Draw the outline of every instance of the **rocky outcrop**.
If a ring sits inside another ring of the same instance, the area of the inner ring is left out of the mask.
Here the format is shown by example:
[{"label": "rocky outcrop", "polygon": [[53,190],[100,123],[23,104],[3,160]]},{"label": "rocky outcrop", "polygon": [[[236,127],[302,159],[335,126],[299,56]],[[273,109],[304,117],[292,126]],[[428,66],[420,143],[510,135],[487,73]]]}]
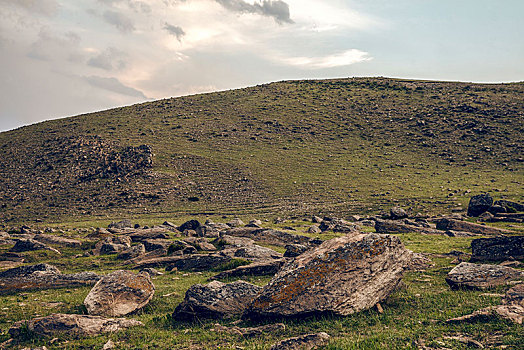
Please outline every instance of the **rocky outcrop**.
[{"label": "rocky outcrop", "polygon": [[281,259],[279,260],[271,260],[267,261],[257,262],[247,265],[239,266],[233,269],[221,272],[218,274],[210,278],[212,280],[241,277],[246,276],[272,276],[276,274],[285,262],[285,259]]},{"label": "rocky outcrop", "polygon": [[308,350],[315,349],[326,346],[329,342],[330,336],[324,332],[313,334],[308,334],[296,337],[290,338],[280,341],[272,346],[269,350]]},{"label": "rocky outcrop", "polygon": [[466,262],[462,262],[451,270],[447,275],[446,281],[450,286],[452,288],[461,288],[482,289],[489,288],[501,285],[504,285],[513,280],[524,279],[524,272],[511,268],[502,266],[485,264],[474,264]]},{"label": "rocky outcrop", "polygon": [[485,235],[499,235],[504,234],[511,233],[511,231],[496,228],[484,225],[477,224],[464,221],[457,220],[449,218],[444,218],[437,220],[437,230],[441,230],[448,231],[446,230],[457,231],[463,231],[468,232]]},{"label": "rocky outcrop", "polygon": [[515,259],[520,260],[524,259],[524,236],[502,236],[500,237],[475,239],[471,243],[472,255],[471,260],[472,262],[479,261],[499,261],[511,259]]},{"label": "rocky outcrop", "polygon": [[149,274],[145,273],[136,274],[128,271],[120,270],[102,277],[94,286],[86,297],[84,303],[90,315],[105,316],[115,317],[116,316],[123,316],[142,308],[149,303],[154,294],[155,288],[152,282]]},{"label": "rocky outcrop", "polygon": [[255,241],[280,246],[284,246],[288,244],[308,244],[311,238],[304,236],[298,235],[280,231],[269,229],[263,229],[248,227],[241,227],[239,228],[235,228],[222,232],[220,236],[225,235],[250,238]]},{"label": "rocky outcrop", "polygon": [[36,264],[38,265],[22,266],[17,267],[4,271],[0,272],[0,293],[9,293],[18,292],[26,290],[44,289],[93,285],[101,278],[93,272],[85,272],[73,274],[63,274],[54,266],[47,264]]},{"label": "rocky outcrop", "polygon": [[183,302],[177,306],[173,314],[173,318],[179,320],[192,320],[198,318],[229,318],[241,315],[250,301],[259,293],[262,288],[258,286],[242,281],[238,281],[227,284],[217,281],[213,281],[206,285],[197,284],[190,287],[187,291]]},{"label": "rocky outcrop", "polygon": [[310,250],[295,258],[281,268],[277,274],[250,305],[244,314],[245,318],[255,319],[263,317],[294,317],[311,314],[330,313],[346,315],[369,308],[386,298],[398,285],[412,253],[406,250],[398,238],[390,235],[370,234],[357,234],[332,239],[323,243],[318,247]]},{"label": "rocky outcrop", "polygon": [[487,211],[493,204],[493,199],[490,195],[486,193],[487,194],[482,194],[474,196],[470,199],[468,206],[467,215],[470,216],[475,217]]},{"label": "rocky outcrop", "polygon": [[50,337],[60,336],[77,338],[82,337],[95,336],[103,333],[114,332],[127,328],[137,326],[143,326],[142,322],[136,320],[120,318],[104,318],[97,316],[80,315],[70,314],[53,314],[45,317],[40,317],[27,321],[17,321],[8,331],[12,338],[17,338],[23,335],[26,330],[36,335]]}]

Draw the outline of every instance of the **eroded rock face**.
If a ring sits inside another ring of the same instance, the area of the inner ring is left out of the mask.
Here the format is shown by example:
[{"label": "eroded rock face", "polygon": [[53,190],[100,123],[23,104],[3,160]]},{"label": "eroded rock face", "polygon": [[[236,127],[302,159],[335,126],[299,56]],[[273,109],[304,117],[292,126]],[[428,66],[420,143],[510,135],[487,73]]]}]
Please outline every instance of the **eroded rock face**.
[{"label": "eroded rock face", "polygon": [[152,299],[155,289],[149,274],[145,273],[136,274],[128,271],[120,270],[102,277],[88,294],[84,301],[87,310],[90,315],[105,316],[123,316],[135,311],[145,306]]},{"label": "eroded rock face", "polygon": [[330,337],[326,332],[321,332],[316,334],[308,334],[283,340],[273,345],[269,350],[307,350],[316,349],[323,346],[328,345]]},{"label": "eroded rock face", "polygon": [[245,318],[255,319],[263,317],[290,317],[327,312],[342,315],[346,315],[369,308],[386,298],[398,285],[411,256],[397,237],[377,234],[357,234],[332,239],[323,243],[316,248],[309,250],[283,266],[277,274],[250,305],[244,314]]},{"label": "eroded rock face", "polygon": [[38,265],[22,266],[17,267],[4,271],[0,272],[0,293],[8,293],[17,292],[25,290],[44,289],[68,287],[91,285],[95,284],[101,277],[91,272],[85,272],[73,274],[63,274],[54,266],[47,264],[36,264]]},{"label": "eroded rock face", "polygon": [[136,320],[120,318],[104,318],[97,316],[80,315],[70,314],[54,314],[44,317],[40,317],[27,321],[17,321],[9,330],[9,334],[14,338],[21,336],[26,327],[31,332],[41,336],[60,336],[79,337],[94,336],[99,334],[118,331],[127,328],[137,326],[143,326],[142,322]]},{"label": "eroded rock face", "polygon": [[463,288],[484,289],[506,284],[513,280],[517,280],[524,277],[524,272],[507,267],[495,265],[483,264],[474,264],[466,262],[462,262],[449,272],[446,278],[446,282],[453,288]]},{"label": "eroded rock face", "polygon": [[509,259],[515,259],[520,260],[524,259],[524,236],[505,236],[501,237],[474,239],[471,243],[472,253],[471,261],[497,261]]},{"label": "eroded rock face", "polygon": [[218,281],[214,281],[206,285],[196,284],[189,288],[186,293],[184,301],[178,305],[173,314],[173,318],[181,320],[191,320],[197,318],[229,318],[241,315],[248,304],[263,288],[243,281],[237,281],[227,284]]}]

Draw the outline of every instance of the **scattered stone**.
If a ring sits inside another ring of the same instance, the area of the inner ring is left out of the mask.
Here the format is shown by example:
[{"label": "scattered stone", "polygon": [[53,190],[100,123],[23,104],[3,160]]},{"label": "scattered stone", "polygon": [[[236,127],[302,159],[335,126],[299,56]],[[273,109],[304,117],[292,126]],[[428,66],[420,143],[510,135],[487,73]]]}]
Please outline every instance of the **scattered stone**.
[{"label": "scattered stone", "polygon": [[467,212],[467,215],[471,217],[476,217],[485,212],[493,205],[493,199],[490,195],[486,193],[487,194],[482,194],[474,196],[470,199]]},{"label": "scattered stone", "polygon": [[400,207],[394,207],[390,209],[390,218],[393,220],[397,220],[407,218],[408,216],[407,212],[402,208]]},{"label": "scattered stone", "polygon": [[246,226],[246,227],[250,227],[261,228],[263,224],[261,220],[255,219],[253,220],[251,220]]},{"label": "scattered stone", "polygon": [[524,259],[524,236],[500,236],[502,237],[484,238],[476,239],[471,242],[472,253],[471,262],[482,261],[497,261],[513,259],[522,260]]},{"label": "scattered stone", "polygon": [[237,218],[234,219],[226,223],[229,227],[233,228],[238,227],[245,226],[245,224],[241,219]]},{"label": "scattered stone", "polygon": [[413,253],[412,251],[412,255],[411,258],[408,262],[407,266],[407,270],[412,271],[423,271],[435,266],[435,265],[430,258],[429,258],[425,255],[421,253]]},{"label": "scattered stone", "polygon": [[63,274],[54,266],[47,264],[36,264],[38,265],[21,266],[0,272],[0,293],[10,293],[28,290],[44,289],[70,287],[93,285],[101,278],[93,272],[85,272],[73,274]]},{"label": "scattered stone", "polygon": [[320,347],[326,346],[329,342],[330,336],[324,332],[319,332],[321,333],[303,335],[298,337],[289,338],[278,342],[271,347],[270,350],[305,350],[316,349]]},{"label": "scattered stone", "polygon": [[446,282],[454,289],[458,288],[483,289],[508,284],[508,282],[524,278],[524,272],[504,266],[483,264],[474,264],[466,262],[462,262],[451,270],[447,275]]},{"label": "scattered stone", "polygon": [[113,341],[109,340],[104,344],[104,345],[102,349],[103,350],[107,350],[114,349],[116,345],[115,344]]},{"label": "scattered stone", "polygon": [[445,233],[447,236],[452,237],[470,237],[479,236],[480,234],[473,233],[469,232],[457,231],[450,230],[446,230]]},{"label": "scattered stone", "polygon": [[261,336],[265,334],[271,333],[272,334],[284,331],[286,326],[282,323],[276,323],[274,324],[269,324],[256,327],[252,327],[242,328],[236,326],[228,327],[219,324],[215,324],[213,329],[210,330],[213,331],[223,333],[227,333],[235,335],[239,335],[248,338]]},{"label": "scattered stone", "polygon": [[197,252],[197,249],[192,245],[182,240],[177,240],[179,241],[175,241],[168,247],[167,252],[168,255],[175,255],[177,254],[182,255],[186,255],[193,254]]},{"label": "scattered stone", "polygon": [[189,220],[180,226],[178,229],[181,232],[183,232],[187,230],[195,230],[202,225],[200,223],[198,220]]},{"label": "scattered stone", "polygon": [[147,252],[152,251],[153,251],[157,249],[166,249],[166,251],[173,242],[172,240],[164,239],[147,239],[142,241],[143,244]]},{"label": "scattered stone", "polygon": [[144,272],[149,274],[149,275],[153,277],[154,276],[159,276],[164,274],[153,268],[143,268],[145,269],[141,269],[140,272]]},{"label": "scattered stone", "polygon": [[242,265],[230,270],[224,271],[210,278],[210,280],[214,280],[230,278],[234,278],[246,276],[274,276],[280,269],[285,262],[284,258],[280,260],[272,260],[252,263],[248,265]]},{"label": "scattered stone", "polygon": [[103,318],[99,316],[80,315],[70,314],[53,314],[48,316],[35,318],[31,320],[21,321],[15,322],[8,332],[14,338],[18,338],[24,335],[24,332],[27,330],[36,335],[49,337],[56,336],[73,337],[73,338],[99,335],[103,333],[114,332],[127,328],[137,326],[143,326],[142,322],[136,320],[120,318]]},{"label": "scattered stone", "polygon": [[241,237],[246,237],[254,240],[258,242],[280,246],[284,246],[288,244],[308,244],[311,238],[281,231],[263,228],[262,229],[245,227],[240,227],[238,228],[234,228],[227,231],[221,233],[221,236],[225,235]]},{"label": "scattered stone", "polygon": [[263,261],[275,259],[282,259],[283,255],[269,248],[264,247],[254,244],[252,245],[225,249],[221,253],[232,257],[233,258],[241,258],[252,261]]},{"label": "scattered stone", "polygon": [[322,231],[319,226],[320,225],[313,225],[308,228],[307,233],[314,234],[318,234],[322,232]]},{"label": "scattered stone", "polygon": [[60,253],[57,249],[50,247],[47,245],[43,243],[36,241],[32,239],[18,239],[15,244],[9,251],[12,252],[22,252],[40,250],[49,250],[54,252],[58,254],[60,254]]},{"label": "scattered stone", "polygon": [[322,218],[318,216],[313,216],[312,218],[312,222],[314,223],[318,223],[318,224],[322,222]]},{"label": "scattered stone", "polygon": [[208,242],[205,238],[199,237],[189,237],[183,240],[183,241],[193,246],[198,250],[211,251],[215,251],[216,247],[212,244]]},{"label": "scattered stone", "polygon": [[149,274],[145,273],[136,274],[128,271],[118,270],[103,277],[98,281],[85,298],[84,303],[90,315],[115,317],[116,316],[123,316],[142,308],[149,303],[153,296],[155,289]]},{"label": "scattered stone", "polygon": [[230,236],[230,235],[225,234],[220,236],[220,237],[213,241],[214,244],[218,246],[225,246],[229,245],[238,247],[247,246],[255,244],[255,241],[249,238],[241,237]]},{"label": "scattered stone", "polygon": [[166,267],[166,270],[170,270],[175,267],[180,270],[199,271],[203,271],[213,269],[225,264],[231,260],[231,257],[225,255],[215,254],[194,254],[196,255],[184,256],[174,256],[145,259],[137,262],[136,268],[140,269],[148,267],[158,268],[159,267]]},{"label": "scattered stone", "polygon": [[343,233],[358,232],[359,226],[342,219],[333,218],[329,218],[325,217],[321,223],[320,222],[319,229],[323,232],[328,231],[339,232]]},{"label": "scattered stone", "polygon": [[401,222],[390,220],[384,220],[376,219],[375,224],[375,229],[377,233],[410,233],[433,234],[442,234],[442,232],[434,229],[407,224]]},{"label": "scattered stone", "polygon": [[81,241],[49,234],[39,234],[35,235],[34,240],[38,241],[45,244],[50,244],[62,246],[66,247],[77,248],[81,247],[82,243]]},{"label": "scattered stone", "polygon": [[479,234],[486,235],[499,235],[509,233],[511,233],[511,231],[506,230],[468,222],[447,218],[443,218],[436,221],[437,225],[436,226],[437,230],[444,230],[461,231]]},{"label": "scattered stone", "polygon": [[146,250],[144,244],[140,243],[124,250],[117,255],[117,259],[126,260],[136,258],[146,253]]},{"label": "scattered stone", "polygon": [[108,228],[124,229],[129,228],[134,228],[134,226],[130,220],[129,219],[125,219],[118,222],[112,222],[112,223],[108,225]]},{"label": "scattered stone", "polygon": [[300,255],[309,249],[309,247],[304,245],[298,244],[290,244],[285,246],[286,252],[285,250],[284,257],[295,257]]},{"label": "scattered stone", "polygon": [[109,243],[103,243],[101,246],[99,251],[101,255],[104,255],[117,254],[126,250],[130,247],[129,246],[121,244]]},{"label": "scattered stone", "polygon": [[286,264],[281,269],[251,304],[244,315],[245,318],[256,319],[263,317],[296,317],[309,314],[330,313],[346,315],[370,308],[386,298],[398,285],[411,256],[410,252],[406,250],[398,237],[375,234],[358,234],[331,239],[295,258]]},{"label": "scattered stone", "polygon": [[495,216],[489,212],[485,212],[481,214],[478,217],[477,221],[482,222],[491,222]]},{"label": "scattered stone", "polygon": [[138,231],[134,232],[133,232],[128,235],[132,242],[142,242],[146,240],[163,239],[168,239],[170,238],[170,234],[165,230],[161,228],[152,228],[150,229],[142,229]]},{"label": "scattered stone", "polygon": [[179,320],[192,320],[196,318],[230,318],[241,315],[250,301],[259,293],[262,288],[258,286],[242,281],[237,281],[227,284],[217,281],[213,281],[206,285],[198,284],[191,286],[187,291],[183,302],[177,306],[173,314],[173,318]]}]

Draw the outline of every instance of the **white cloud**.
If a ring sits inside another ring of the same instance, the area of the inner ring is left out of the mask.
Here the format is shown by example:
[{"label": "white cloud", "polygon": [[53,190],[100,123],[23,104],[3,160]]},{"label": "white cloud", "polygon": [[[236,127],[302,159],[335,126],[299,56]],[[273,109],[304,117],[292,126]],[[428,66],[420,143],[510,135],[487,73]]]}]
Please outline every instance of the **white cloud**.
[{"label": "white cloud", "polygon": [[278,61],[288,65],[312,69],[317,69],[330,68],[350,65],[361,62],[368,61],[372,59],[367,52],[365,52],[355,49],[351,49],[340,53],[319,57],[297,57],[277,58]]},{"label": "white cloud", "polygon": [[0,4],[3,3],[25,9],[27,12],[47,16],[54,16],[58,13],[59,5],[56,0],[0,0]]}]

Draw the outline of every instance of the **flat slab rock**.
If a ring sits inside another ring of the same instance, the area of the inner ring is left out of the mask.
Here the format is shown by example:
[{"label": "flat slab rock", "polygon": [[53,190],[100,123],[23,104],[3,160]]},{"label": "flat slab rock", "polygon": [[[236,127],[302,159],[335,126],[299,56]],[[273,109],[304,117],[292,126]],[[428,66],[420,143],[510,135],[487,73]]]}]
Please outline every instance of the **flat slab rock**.
[{"label": "flat slab rock", "polygon": [[214,281],[206,285],[197,284],[190,287],[187,291],[184,299],[182,303],[178,305],[173,313],[173,318],[180,320],[192,320],[198,318],[215,318],[222,319],[229,318],[241,315],[248,304],[263,288],[243,281],[237,281],[227,284],[218,281]]},{"label": "flat slab rock", "polygon": [[155,288],[148,273],[141,273],[137,274],[127,271],[119,270],[102,277],[94,286],[86,297],[84,303],[90,315],[105,316],[123,316],[142,308],[149,303],[154,294]]},{"label": "flat slab rock", "polygon": [[35,264],[37,265],[21,266],[0,272],[0,293],[10,293],[28,290],[45,289],[94,285],[101,277],[93,272],[85,272],[73,274],[63,274],[54,266],[47,264]]},{"label": "flat slab rock", "polygon": [[324,242],[319,246],[304,253],[285,264],[250,305],[243,316],[244,318],[255,319],[266,317],[297,317],[303,315],[322,313],[330,313],[346,315],[370,308],[387,297],[398,285],[411,257],[411,252],[406,250],[398,237],[378,234],[357,234],[332,239]]},{"label": "flat slab rock", "polygon": [[175,267],[180,270],[199,271],[203,271],[215,268],[230,261],[231,257],[219,254],[193,254],[195,255],[161,257],[142,260],[137,263],[136,268],[140,269],[148,267],[158,268],[159,267],[164,267],[171,269]]},{"label": "flat slab rock", "polygon": [[437,220],[437,224],[436,228],[439,230],[461,231],[479,234],[486,235],[499,235],[504,234],[511,233],[511,231],[478,224],[472,223],[465,221],[457,220],[449,218],[444,218]]},{"label": "flat slab rock", "polygon": [[94,336],[99,334],[118,331],[127,328],[137,326],[143,326],[142,322],[136,320],[120,318],[104,318],[97,316],[80,315],[70,314],[54,314],[44,317],[40,317],[26,321],[17,321],[8,331],[12,338],[17,338],[23,335],[26,329],[35,334],[48,337],[57,336],[83,337]]},{"label": "flat slab rock", "polygon": [[221,272],[214,276],[209,279],[216,280],[220,279],[240,277],[247,276],[271,276],[275,275],[286,261],[286,259],[280,259],[278,260],[271,260],[259,262],[251,263],[253,264],[239,266],[233,269]]},{"label": "flat slab rock", "polygon": [[500,236],[502,237],[484,238],[476,239],[471,242],[472,253],[471,262],[480,261],[498,261],[510,259],[524,260],[524,236]]},{"label": "flat slab rock", "polygon": [[466,262],[462,262],[449,272],[446,278],[446,282],[453,288],[463,288],[482,289],[489,288],[501,285],[505,285],[512,281],[520,279],[524,279],[524,272],[508,267],[496,265],[484,264],[475,264]]},{"label": "flat slab rock", "polygon": [[412,225],[406,224],[398,221],[388,220],[376,220],[375,225],[375,229],[377,233],[385,233],[383,234],[392,233],[409,233],[432,234],[443,234],[443,232],[430,228]]},{"label": "flat slab rock", "polygon": [[81,241],[74,239],[62,237],[51,234],[37,234],[33,239],[42,243],[62,246],[67,247],[77,248],[81,247],[82,243]]},{"label": "flat slab rock", "polygon": [[220,252],[233,258],[240,258],[252,261],[264,261],[276,259],[282,259],[283,255],[269,248],[263,247],[255,244],[247,246],[241,247],[227,248]]},{"label": "flat slab rock", "polygon": [[311,238],[304,236],[298,235],[280,231],[270,229],[262,228],[244,227],[235,228],[222,232],[221,235],[227,235],[231,236],[244,237],[252,239],[258,242],[262,242],[279,246],[284,246],[288,244],[308,244]]},{"label": "flat slab rock", "polygon": [[61,254],[58,250],[38,241],[37,241],[33,239],[17,239],[15,245],[9,250],[12,252],[22,252],[40,250],[49,250],[54,252],[58,254]]},{"label": "flat slab rock", "polygon": [[269,350],[307,350],[314,349],[325,346],[329,343],[330,336],[324,332],[319,332],[321,333],[303,335],[301,336],[290,338],[280,341],[272,346]]}]

